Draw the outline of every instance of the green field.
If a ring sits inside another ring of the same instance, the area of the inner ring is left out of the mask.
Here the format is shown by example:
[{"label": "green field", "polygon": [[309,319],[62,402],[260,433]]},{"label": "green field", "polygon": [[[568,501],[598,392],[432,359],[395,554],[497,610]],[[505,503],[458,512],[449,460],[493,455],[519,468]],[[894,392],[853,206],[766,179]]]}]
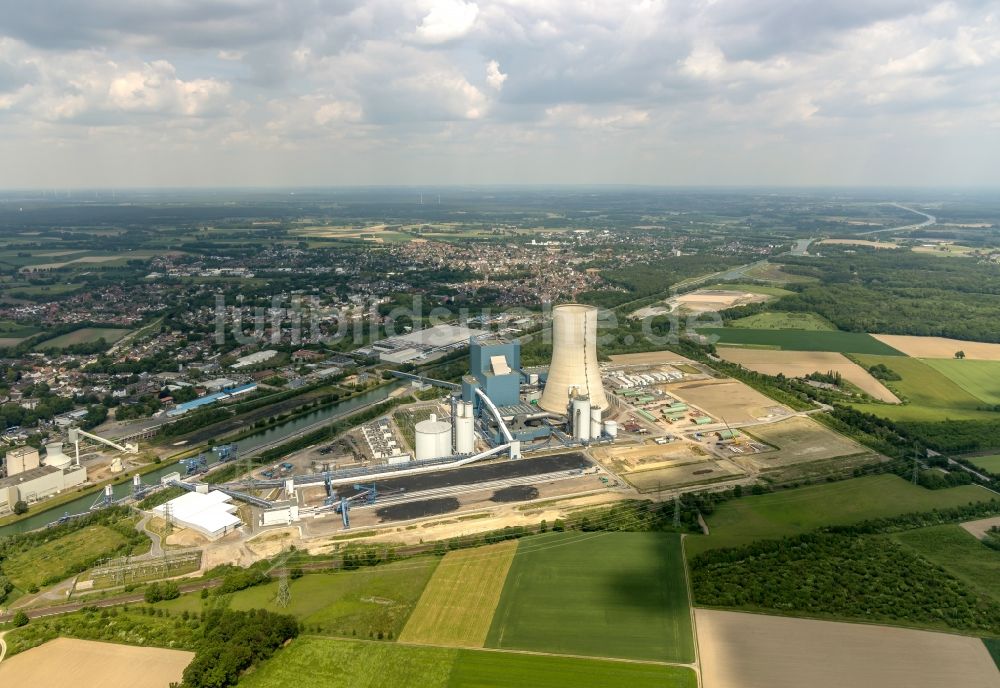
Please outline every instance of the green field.
[{"label": "green field", "polygon": [[727,323],[727,327],[743,328],[761,330],[789,330],[828,331],[836,331],[836,327],[831,323],[817,314],[813,313],[773,312],[766,312],[733,320]]},{"label": "green field", "polygon": [[239,682],[242,688],[485,688],[579,688],[584,685],[604,688],[696,688],[695,674],[688,668],[635,663],[403,645],[391,643],[349,641],[305,636],[299,638]]},{"label": "green field", "polygon": [[[397,638],[439,561],[433,557],[423,557],[351,571],[310,574],[289,582],[290,600],[288,607],[282,608],[275,603],[278,583],[274,582],[240,591],[231,595],[228,604],[235,611],[262,608],[281,613],[292,614],[302,622],[310,632],[350,637],[369,638],[381,632],[384,637]],[[161,604],[170,610],[196,612],[202,609],[203,603],[199,596],[192,594]]]},{"label": "green field", "polygon": [[20,590],[25,590],[32,585],[41,585],[43,581],[62,574],[71,575],[76,566],[85,564],[96,558],[109,554],[126,542],[125,537],[111,528],[100,525],[93,525],[45,543],[24,552],[17,553],[3,561],[3,572]]},{"label": "green field", "polygon": [[501,595],[486,644],[490,647],[568,654],[679,662],[693,662],[694,654],[687,587],[679,535],[657,533],[553,533],[521,540]]},{"label": "green field", "polygon": [[[995,419],[997,414],[977,409],[984,403],[923,360],[908,357],[858,355],[854,356],[861,365],[867,368],[882,363],[901,376],[901,380],[883,382],[907,403],[900,405],[860,404],[853,405],[858,409],[894,420],[934,421],[950,419],[954,420],[986,418]],[[958,363],[972,363],[975,361],[962,361]]]},{"label": "green field", "polygon": [[935,369],[968,393],[988,405],[1000,405],[1000,361],[944,359],[924,359],[924,363]]},{"label": "green field", "polygon": [[697,330],[700,335],[715,339],[717,343],[768,347],[797,351],[828,351],[844,353],[853,353],[876,354],[886,356],[902,356],[901,353],[867,334],[850,332],[784,329],[750,329],[738,327],[712,328],[703,327]]},{"label": "green field", "polygon": [[974,464],[974,465],[983,470],[993,473],[1000,474],[1000,455],[991,455],[989,456],[981,456],[968,459]]},{"label": "green field", "polygon": [[129,333],[127,329],[105,328],[82,328],[41,342],[35,346],[35,350],[44,350],[52,348],[64,348],[75,344],[95,342],[103,338],[110,345]]},{"label": "green field", "polygon": [[983,639],[986,646],[999,671],[1000,669],[1000,639],[992,638]]},{"label": "green field", "polygon": [[720,505],[707,519],[711,535],[695,535],[685,538],[685,549],[689,556],[711,549],[744,545],[756,540],[771,539],[804,533],[826,525],[846,525],[864,520],[961,505],[976,501],[987,501],[994,495],[983,488],[971,485],[939,490],[929,490],[912,484],[895,475],[879,475],[730,500]]},{"label": "green field", "polygon": [[985,545],[959,525],[953,524],[916,529],[893,534],[893,539],[914,550],[919,554],[947,571],[973,589],[991,597],[1000,603],[1000,552]]},{"label": "green field", "polygon": [[14,321],[8,320],[0,320],[0,338],[25,338],[38,333],[40,329],[36,327],[28,325],[22,325]]},{"label": "green field", "polygon": [[708,286],[700,287],[700,289],[705,290],[743,291],[751,293],[778,297],[792,294],[794,292],[778,287],[747,283],[717,283]]}]

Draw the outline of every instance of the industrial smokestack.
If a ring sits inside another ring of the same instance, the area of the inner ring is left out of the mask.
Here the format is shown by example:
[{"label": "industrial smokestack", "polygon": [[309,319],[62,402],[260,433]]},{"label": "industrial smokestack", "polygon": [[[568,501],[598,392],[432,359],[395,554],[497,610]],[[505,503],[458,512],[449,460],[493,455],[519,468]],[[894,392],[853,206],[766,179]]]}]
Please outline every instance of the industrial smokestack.
[{"label": "industrial smokestack", "polygon": [[574,304],[557,305],[553,310],[553,352],[547,379],[539,404],[543,410],[563,414],[567,413],[571,395],[588,396],[592,407],[607,410],[608,404],[602,385],[597,356],[597,323],[598,311],[596,307]]}]

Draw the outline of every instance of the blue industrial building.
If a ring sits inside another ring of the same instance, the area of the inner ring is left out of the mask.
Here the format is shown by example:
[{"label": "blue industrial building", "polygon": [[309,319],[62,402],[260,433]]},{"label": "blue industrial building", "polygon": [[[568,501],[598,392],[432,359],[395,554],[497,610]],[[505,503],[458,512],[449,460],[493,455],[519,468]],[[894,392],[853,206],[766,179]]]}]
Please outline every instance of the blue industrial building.
[{"label": "blue industrial building", "polygon": [[463,377],[463,400],[472,401],[478,409],[478,400],[475,394],[475,387],[481,388],[497,407],[513,406],[520,403],[520,387],[522,376],[520,354],[520,342],[516,340],[491,339],[478,341],[471,339],[470,344],[470,374]]}]

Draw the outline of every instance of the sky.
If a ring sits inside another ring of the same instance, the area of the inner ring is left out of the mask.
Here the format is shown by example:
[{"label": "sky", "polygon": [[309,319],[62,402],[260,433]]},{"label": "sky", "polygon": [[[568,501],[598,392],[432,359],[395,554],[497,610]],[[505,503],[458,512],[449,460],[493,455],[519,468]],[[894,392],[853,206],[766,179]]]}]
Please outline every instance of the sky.
[{"label": "sky", "polygon": [[334,0],[0,0],[0,188],[514,184],[579,184],[861,186],[998,186],[1000,178],[1000,2],[926,2],[919,0],[414,0],[407,2]]}]

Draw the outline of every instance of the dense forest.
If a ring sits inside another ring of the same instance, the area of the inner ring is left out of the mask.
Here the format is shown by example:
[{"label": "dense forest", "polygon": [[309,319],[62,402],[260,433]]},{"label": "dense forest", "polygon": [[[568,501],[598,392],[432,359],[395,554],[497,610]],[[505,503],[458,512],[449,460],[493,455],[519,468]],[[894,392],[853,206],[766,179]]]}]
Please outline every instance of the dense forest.
[{"label": "dense forest", "polygon": [[807,284],[794,294],[783,297],[772,306],[776,310],[818,313],[845,331],[936,336],[977,341],[1000,342],[1000,333],[995,324],[1000,309],[1000,270],[997,266],[968,259],[948,259],[905,251],[877,251],[860,248],[854,253],[824,245],[823,258],[784,256],[779,259],[786,272],[819,279],[819,283]]},{"label": "dense forest", "polygon": [[876,536],[855,537],[831,533],[816,533],[790,538],[757,542],[743,547],[715,550],[697,556],[690,562],[695,603],[702,605],[795,612],[807,615],[855,618],[861,620],[939,626],[976,632],[1000,633],[1000,605],[971,591],[960,581],[918,555],[887,538]]}]

